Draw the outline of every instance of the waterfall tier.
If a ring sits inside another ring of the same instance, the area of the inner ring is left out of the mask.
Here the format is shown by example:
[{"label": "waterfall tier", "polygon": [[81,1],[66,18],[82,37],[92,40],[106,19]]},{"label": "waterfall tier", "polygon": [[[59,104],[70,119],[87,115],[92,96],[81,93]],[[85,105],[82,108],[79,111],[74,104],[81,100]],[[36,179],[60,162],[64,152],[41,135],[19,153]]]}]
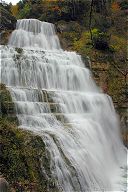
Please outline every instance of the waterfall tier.
[{"label": "waterfall tier", "polygon": [[[103,94],[97,87],[92,79],[91,74],[88,69],[84,66],[80,56],[73,52],[60,51],[59,43],[57,38],[53,31],[53,25],[35,20],[24,20],[22,21],[18,21],[17,28],[13,33],[9,45],[21,47],[29,47],[29,49],[22,49],[10,47],[4,47],[2,50],[2,56],[1,77],[2,83],[6,84],[11,94],[16,110],[17,115],[19,122],[19,127],[32,131],[42,137],[51,158],[51,170],[54,178],[56,178],[58,187],[65,192],[104,191],[120,191],[118,182],[121,177],[120,167],[122,167],[126,159],[126,151],[121,141],[118,122],[111,98],[107,95]],[[26,45],[23,40],[21,33],[22,29],[26,33],[28,33],[28,39]],[[29,44],[32,36],[35,38],[36,43]],[[33,48],[37,46],[42,48],[42,50],[37,50]],[[17,39],[13,42],[12,40],[17,33]],[[33,50],[30,49],[32,45]]]},{"label": "waterfall tier", "polygon": [[23,19],[17,21],[16,30],[14,30],[9,41],[9,45],[16,47],[24,47],[33,49],[34,48],[41,48],[45,50],[61,49],[60,45],[59,40],[55,32],[54,25],[50,23],[44,22],[34,19]]}]

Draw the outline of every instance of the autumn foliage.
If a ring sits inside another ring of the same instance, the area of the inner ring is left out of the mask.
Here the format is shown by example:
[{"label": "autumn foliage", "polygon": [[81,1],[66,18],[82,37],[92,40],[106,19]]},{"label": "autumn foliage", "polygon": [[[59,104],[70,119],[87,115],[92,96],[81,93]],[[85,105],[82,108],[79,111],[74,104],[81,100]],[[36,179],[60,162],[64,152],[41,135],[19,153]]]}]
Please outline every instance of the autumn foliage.
[{"label": "autumn foliage", "polygon": [[113,12],[114,10],[115,12],[120,10],[121,8],[119,4],[120,3],[115,2],[113,3],[112,3],[111,7]]},{"label": "autumn foliage", "polygon": [[17,16],[19,9],[18,5],[12,5],[11,8],[11,12],[13,16]]}]

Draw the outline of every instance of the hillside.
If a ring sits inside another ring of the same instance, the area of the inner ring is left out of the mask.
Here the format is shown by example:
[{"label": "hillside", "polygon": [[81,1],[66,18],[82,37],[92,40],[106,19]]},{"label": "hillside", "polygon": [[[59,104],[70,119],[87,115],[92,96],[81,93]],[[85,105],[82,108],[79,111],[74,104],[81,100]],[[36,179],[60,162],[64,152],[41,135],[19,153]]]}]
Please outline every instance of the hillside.
[{"label": "hillside", "polygon": [[[26,1],[22,0],[16,6],[8,5],[0,5],[2,10],[2,21],[7,21],[2,23],[1,32],[1,44],[6,44],[11,33],[15,27],[16,19],[33,18],[54,23],[63,48],[70,51],[76,51],[81,54],[84,61],[87,61],[87,55],[90,59],[87,67],[91,70],[97,84],[102,88],[104,92],[109,94],[113,100],[118,113],[119,113],[121,121],[121,129],[125,145],[127,145],[128,132],[126,128],[127,118],[127,78],[127,59],[126,42],[127,38],[126,19],[128,5],[126,1],[109,1],[105,4],[100,1],[93,0],[92,8],[89,0],[85,1],[80,0],[76,1],[69,1],[59,0],[53,1],[47,0],[43,1],[39,0],[38,1],[30,0]],[[6,179],[8,180],[11,187],[10,191],[18,190],[29,191],[45,191],[48,186],[50,191],[57,191],[55,184],[51,177],[49,160],[48,159],[45,150],[45,146],[42,140],[38,136],[26,131],[17,129],[17,119],[15,116],[14,106],[12,102],[9,94],[4,85],[1,85],[1,108],[2,118],[0,119],[1,127],[1,137],[2,135],[1,144],[2,152],[1,156],[2,160],[1,172]],[[46,175],[41,175],[40,168],[41,156],[45,157],[42,160],[47,171]],[[49,178],[49,183],[46,183],[47,175]],[[43,176],[43,181],[39,179]],[[5,162],[9,162],[8,166]],[[17,169],[17,161],[19,166]],[[9,150],[10,146],[12,150]],[[8,104],[12,103],[11,106]],[[34,158],[36,155],[37,159]]]},{"label": "hillside", "polygon": [[[15,6],[10,5],[8,6],[3,6],[18,19],[29,18],[34,18],[38,19],[42,21],[46,21],[54,23],[56,27],[61,43],[62,47],[67,50],[72,50],[77,52],[82,55],[83,59],[86,59],[86,56],[89,56],[91,63],[90,67],[96,81],[98,85],[102,88],[104,92],[108,93],[112,97],[115,104],[121,117],[122,126],[125,127],[127,117],[126,116],[127,90],[127,52],[126,48],[127,34],[127,30],[126,19],[128,4],[126,0],[118,1],[112,1],[102,2],[94,0],[91,8],[90,1],[86,0],[86,1],[81,0],[77,1],[67,1],[61,0],[51,1],[44,0],[46,1],[37,0],[39,1],[30,0],[28,1],[21,1]],[[10,28],[8,24],[8,28],[4,28],[5,32],[3,36],[2,41],[7,42],[6,37],[8,35]]]}]

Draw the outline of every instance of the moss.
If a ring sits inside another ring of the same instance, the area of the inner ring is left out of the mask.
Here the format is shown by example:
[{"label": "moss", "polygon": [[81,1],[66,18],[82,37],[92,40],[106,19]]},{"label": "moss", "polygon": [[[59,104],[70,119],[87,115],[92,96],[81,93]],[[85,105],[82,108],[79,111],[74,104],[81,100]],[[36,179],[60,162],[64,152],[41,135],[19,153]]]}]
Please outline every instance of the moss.
[{"label": "moss", "polygon": [[12,30],[6,30],[8,31],[3,31],[1,32],[0,41],[1,46],[2,45],[6,45],[8,43],[10,36],[12,32]]},{"label": "moss", "polygon": [[12,101],[10,93],[6,88],[7,87],[3,84],[0,84],[0,97],[1,101],[0,99],[1,103],[3,101]]},{"label": "moss", "polygon": [[4,84],[0,84],[0,106],[1,108],[0,113],[1,117],[8,119],[8,121],[12,122],[16,122],[14,123],[18,124],[18,120],[16,116],[15,106],[13,102],[12,101],[12,100],[9,90],[7,90],[5,85]]},{"label": "moss", "polygon": [[[12,123],[5,118],[0,118],[0,125],[1,123],[0,130],[0,143],[1,151],[0,155],[1,163],[1,172],[8,181],[10,185],[10,190],[14,189],[15,191],[19,191],[22,187],[23,191],[27,191],[34,187],[34,192],[38,191],[39,192],[47,191],[47,187],[48,188],[52,191],[57,191],[57,188],[55,186],[55,181],[52,179],[50,171],[50,162],[49,157],[46,153],[45,149],[45,145],[41,137],[34,135],[30,132],[20,129],[15,125],[17,124]],[[45,175],[41,169],[42,165],[45,170],[46,174]]]},{"label": "moss", "polygon": [[[26,131],[21,129],[17,127],[18,121],[15,112],[15,107],[12,101],[11,96],[5,85],[0,84],[0,98],[1,106],[0,129],[0,147],[1,151],[0,156],[1,162],[0,171],[2,175],[6,178],[10,185],[10,191],[26,191],[43,192],[48,191],[48,189],[52,192],[57,192],[57,189],[55,185],[55,180],[52,178],[50,170],[50,158],[48,154],[45,149],[45,145],[41,137],[35,135],[31,132]],[[42,171],[45,170],[45,172]]]},{"label": "moss", "polygon": [[116,70],[115,69],[111,64],[108,71],[108,77],[109,75],[108,82],[108,92],[112,97],[114,102],[117,102],[118,106],[122,105],[120,104],[123,103],[125,101],[125,97],[123,93],[123,88],[125,83],[122,75]]}]

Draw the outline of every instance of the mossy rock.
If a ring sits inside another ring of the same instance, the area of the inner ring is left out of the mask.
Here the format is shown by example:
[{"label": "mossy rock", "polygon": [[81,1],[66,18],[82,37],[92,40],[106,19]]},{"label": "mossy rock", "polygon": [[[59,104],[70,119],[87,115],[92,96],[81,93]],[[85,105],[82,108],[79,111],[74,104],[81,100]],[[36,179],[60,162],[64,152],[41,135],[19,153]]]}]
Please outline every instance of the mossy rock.
[{"label": "mossy rock", "polygon": [[[10,191],[25,191],[44,192],[48,191],[48,189],[52,192],[56,192],[58,191],[55,185],[55,183],[54,179],[52,179],[50,171],[50,161],[49,156],[46,151],[45,149],[45,145],[41,137],[37,136],[30,132],[20,129],[15,125],[17,124],[12,123],[5,118],[0,118],[0,125],[1,123],[0,130],[0,143],[1,151],[0,155],[1,163],[1,174],[6,178],[9,183],[10,187]],[[44,174],[43,170],[44,168],[45,172]]]},{"label": "mossy rock", "polygon": [[0,157],[1,161],[0,170],[1,174],[6,178],[9,183],[10,187],[10,191],[18,191],[16,192],[22,191],[29,192],[27,191],[42,192],[50,191],[52,192],[56,192],[58,191],[55,185],[55,180],[52,178],[50,170],[50,157],[48,153],[45,149],[45,145],[42,138],[36,135],[31,132],[21,129],[17,127],[18,121],[16,116],[15,107],[11,97],[10,92],[6,88],[5,84],[0,84],[0,98],[1,106],[0,129],[0,146],[1,150]]},{"label": "mossy rock", "polygon": [[10,115],[8,114],[13,114],[13,116],[16,116],[15,113],[16,115],[14,103],[13,104],[12,100],[9,90],[7,90],[5,85],[4,84],[0,84],[0,97],[1,111],[0,110],[1,116],[5,116],[3,117]]},{"label": "mossy rock", "polygon": [[22,48],[15,48],[15,51],[18,51],[16,52],[20,54],[24,51],[23,50]]},{"label": "mossy rock", "polygon": [[6,31],[2,31],[0,35],[1,40],[0,43],[2,45],[7,45],[11,34],[12,32],[12,30],[8,30]]},{"label": "mossy rock", "polygon": [[7,90],[5,85],[4,84],[0,84],[0,97],[1,101],[0,99],[1,103],[3,101],[7,101],[10,102],[8,101],[12,102],[11,96],[9,91]]}]

